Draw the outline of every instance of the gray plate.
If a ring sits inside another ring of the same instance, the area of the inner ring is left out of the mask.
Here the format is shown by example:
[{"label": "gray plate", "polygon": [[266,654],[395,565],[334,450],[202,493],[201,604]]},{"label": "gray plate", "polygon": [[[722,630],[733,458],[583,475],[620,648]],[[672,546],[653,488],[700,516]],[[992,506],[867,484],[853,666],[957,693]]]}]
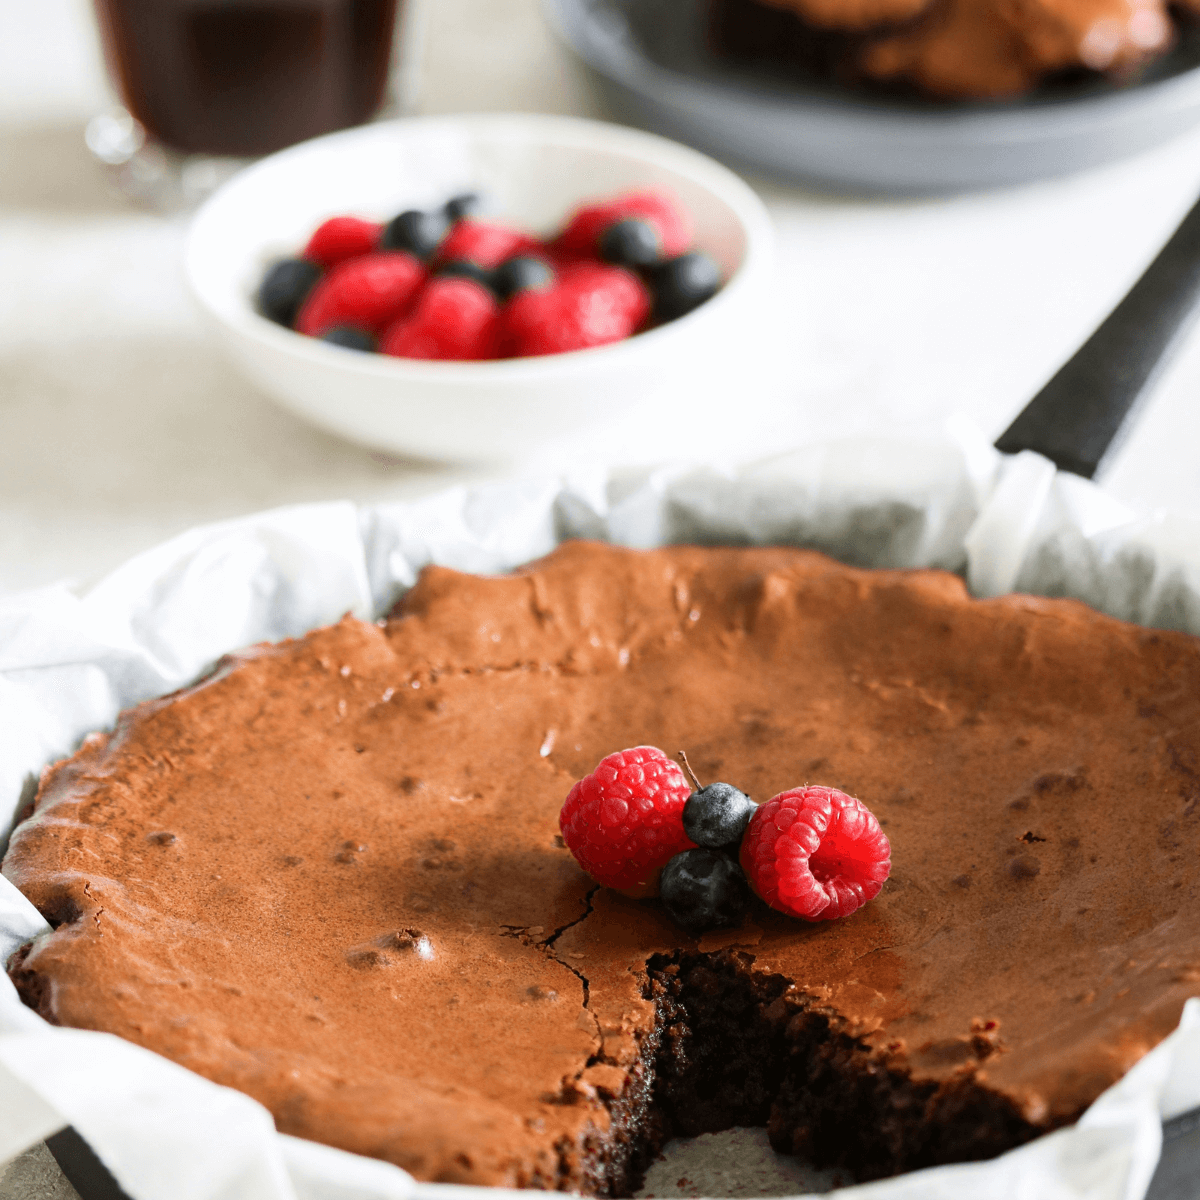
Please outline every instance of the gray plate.
[{"label": "gray plate", "polygon": [[1159,144],[1200,122],[1200,29],[1187,29],[1174,50],[1124,87],[1098,82],[1059,85],[1014,102],[948,104],[877,96],[792,73],[734,67],[718,60],[706,49],[703,16],[706,0],[542,0],[547,18],[560,37],[590,68],[617,117],[693,145],[723,159],[783,178],[863,191],[913,194],[957,191],[1024,182],[1088,168]]}]

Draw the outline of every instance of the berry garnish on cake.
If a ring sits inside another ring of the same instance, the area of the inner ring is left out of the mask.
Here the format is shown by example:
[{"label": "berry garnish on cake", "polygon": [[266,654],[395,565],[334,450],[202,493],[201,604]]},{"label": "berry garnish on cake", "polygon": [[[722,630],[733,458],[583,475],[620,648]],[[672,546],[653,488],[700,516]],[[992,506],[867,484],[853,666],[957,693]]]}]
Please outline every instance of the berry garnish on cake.
[{"label": "berry garnish on cake", "polygon": [[748,795],[730,784],[718,781],[703,787],[691,771],[685,752],[680,752],[680,757],[692,778],[695,788],[683,809],[682,822],[685,833],[697,846],[717,849],[736,848],[740,845],[747,826],[756,807]]},{"label": "berry garnish on cake", "polygon": [[875,817],[862,802],[832,787],[808,786],[790,789],[757,807],[745,792],[721,780],[702,786],[682,751],[680,756],[696,788],[690,792],[679,768],[657,747],[641,746],[607,755],[593,772],[575,784],[563,805],[559,823],[568,849],[597,883],[640,898],[657,894],[675,923],[692,934],[738,926],[747,908],[750,890],[776,911],[809,921],[832,920],[852,914],[879,893],[890,872],[890,846]]},{"label": "berry garnish on cake", "polygon": [[[464,192],[432,210],[407,209],[384,223],[346,214],[329,217],[314,230],[299,257],[275,262],[266,272],[255,296],[258,312],[274,322],[335,345],[404,358],[471,360],[542,356],[608,345],[686,315],[718,292],[724,277],[714,258],[692,246],[692,219],[675,199],[659,190],[633,191],[575,209],[560,230],[543,239],[530,232],[476,216],[482,197]],[[468,280],[490,298],[490,304],[470,289],[444,286],[449,279]]]},{"label": "berry garnish on cake", "polygon": [[740,861],[755,892],[772,908],[808,920],[833,920],[850,914],[877,895],[890,872],[890,846],[875,817],[861,802],[831,787],[808,786],[785,791],[765,803],[751,816],[740,850]]},{"label": "berry garnish on cake", "polygon": [[563,838],[574,857],[596,882],[613,889],[651,896],[657,890],[658,874],[678,852],[693,847],[683,831],[682,811],[691,791],[680,767],[655,746],[640,746],[607,755],[592,772],[573,786],[563,805],[559,820]]}]

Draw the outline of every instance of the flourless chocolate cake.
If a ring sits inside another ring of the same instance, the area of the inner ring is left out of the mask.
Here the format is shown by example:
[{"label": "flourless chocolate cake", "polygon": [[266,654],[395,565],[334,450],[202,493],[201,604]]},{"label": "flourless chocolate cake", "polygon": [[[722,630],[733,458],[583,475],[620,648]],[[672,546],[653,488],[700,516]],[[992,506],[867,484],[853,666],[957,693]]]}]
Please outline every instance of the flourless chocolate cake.
[{"label": "flourless chocolate cake", "polygon": [[[3,870],[56,926],[8,966],[25,1000],[53,1023],[111,1031],[263,1101],[282,1130],[395,1162],[423,1179],[628,1193],[664,1137],[765,1122],[775,1146],[870,1177],[997,1153],[1068,1122],[1176,1025],[1185,998],[1200,994],[1200,640],[1117,622],[1074,602],[1017,596],[978,602],[948,573],[855,570],[797,549],[676,548],[645,553],[575,542],[512,576],[483,578],[431,567],[388,622],[343,621],[299,640],[239,654],[193,688],[139,707],[46,773],[33,814],[17,828]],[[656,900],[633,900],[591,884],[558,838],[558,811],[571,785],[610,751],[642,743],[686,751],[701,778],[730,780],[761,800],[804,781],[839,787],[868,803],[891,840],[893,871],[880,896],[844,920],[806,924],[757,904],[740,928],[693,939],[672,924]]]}]

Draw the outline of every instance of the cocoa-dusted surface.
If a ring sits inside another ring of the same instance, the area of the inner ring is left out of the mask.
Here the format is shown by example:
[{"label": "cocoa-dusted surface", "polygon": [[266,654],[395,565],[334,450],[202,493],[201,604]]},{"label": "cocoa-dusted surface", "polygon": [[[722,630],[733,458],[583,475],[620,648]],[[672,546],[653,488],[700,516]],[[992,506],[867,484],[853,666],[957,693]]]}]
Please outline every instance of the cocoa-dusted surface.
[{"label": "cocoa-dusted surface", "polygon": [[[934,572],[862,572],[803,551],[680,548],[642,553],[576,542],[511,577],[479,578],[431,568],[385,626],[347,620],[304,639],[247,653],[192,689],[140,707],[45,775],[35,815],[16,830],[3,870],[58,927],[16,965],[21,990],[52,1021],[115,1032],[263,1100],[283,1130],[392,1160],[425,1178],[483,1183],[601,1186],[589,1161],[606,1134],[611,1096],[638,1097],[659,1030],[645,964],[718,953],[714,961],[795,982],[782,1001],[803,1018],[781,1027],[811,1041],[813,1021],[828,1021],[823,1079],[876,1061],[917,1096],[956,1098],[934,1121],[1004,1110],[1014,1122],[1011,1141],[1069,1120],[1175,1026],[1185,998],[1200,993],[1200,641],[1106,619],[1077,603],[1017,597],[972,602],[956,577]],[[557,811],[571,783],[612,749],[643,742],[687,751],[702,778],[729,778],[760,800],[803,781],[829,783],[864,799],[892,839],[894,872],[879,898],[844,921],[807,925],[758,907],[741,930],[692,941],[654,905],[596,890],[557,841]],[[787,1094],[771,1134],[784,1144],[783,1108],[803,1113],[803,1097]]]},{"label": "cocoa-dusted surface", "polygon": [[1072,74],[1101,73],[1121,81],[1172,46],[1178,36],[1173,12],[1197,12],[1196,0],[1172,6],[1161,0],[969,0],[713,0],[712,34],[716,48],[743,57],[786,62],[853,80],[908,87],[942,99],[996,99],[1024,95],[1044,82]]}]

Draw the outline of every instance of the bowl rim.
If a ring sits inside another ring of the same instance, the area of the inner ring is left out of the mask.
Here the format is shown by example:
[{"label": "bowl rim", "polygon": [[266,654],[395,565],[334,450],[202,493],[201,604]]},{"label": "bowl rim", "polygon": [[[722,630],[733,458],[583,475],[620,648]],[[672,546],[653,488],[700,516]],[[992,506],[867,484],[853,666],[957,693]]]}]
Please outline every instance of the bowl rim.
[{"label": "bowl rim", "polygon": [[[768,272],[775,239],[773,223],[762,200],[740,176],[711,157],[660,135],[590,118],[534,113],[467,113],[394,118],[327,134],[278,151],[238,173],[209,197],[192,217],[185,241],[183,263],[188,290],[203,310],[225,330],[268,351],[309,361],[315,368],[340,368],[352,374],[431,384],[481,384],[492,380],[511,384],[633,362],[657,354],[664,343],[692,332],[698,323],[719,318]],[[387,135],[387,131],[425,137],[441,129],[526,142],[541,139],[558,145],[609,150],[671,169],[689,178],[725,204],[734,215],[745,241],[741,262],[716,295],[685,316],[616,343],[545,356],[466,362],[404,359],[338,347],[279,326],[257,313],[248,301],[235,309],[224,303],[220,288],[209,288],[199,267],[213,227],[242,189],[255,187],[281,163],[304,157],[316,147],[342,146]]]}]

